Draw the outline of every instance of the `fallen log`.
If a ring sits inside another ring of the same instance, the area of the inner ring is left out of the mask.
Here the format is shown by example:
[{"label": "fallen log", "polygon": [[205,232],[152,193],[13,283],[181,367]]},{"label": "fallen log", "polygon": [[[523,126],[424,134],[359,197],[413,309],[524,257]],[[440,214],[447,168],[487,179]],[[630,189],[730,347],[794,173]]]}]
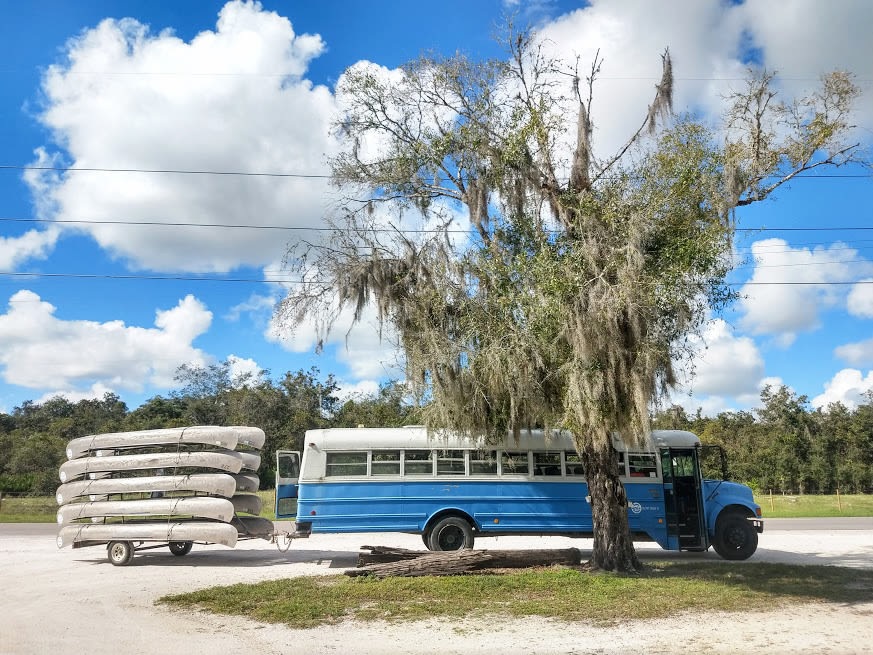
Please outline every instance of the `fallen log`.
[{"label": "fallen log", "polygon": [[[381,578],[396,576],[404,577],[457,575],[464,572],[492,568],[521,568],[559,564],[564,565],[578,565],[581,560],[581,553],[577,548],[538,550],[463,550],[435,552],[375,547],[370,554],[362,554],[364,558],[375,557],[381,561],[360,565],[356,568],[345,572],[349,577],[370,576]],[[384,561],[392,556],[394,560]]]},{"label": "fallen log", "polygon": [[379,546],[369,546],[365,545],[360,547],[362,551],[367,550],[371,552],[359,552],[357,566],[362,567],[371,564],[392,562],[417,558],[431,552],[426,550],[413,550],[398,548]]}]

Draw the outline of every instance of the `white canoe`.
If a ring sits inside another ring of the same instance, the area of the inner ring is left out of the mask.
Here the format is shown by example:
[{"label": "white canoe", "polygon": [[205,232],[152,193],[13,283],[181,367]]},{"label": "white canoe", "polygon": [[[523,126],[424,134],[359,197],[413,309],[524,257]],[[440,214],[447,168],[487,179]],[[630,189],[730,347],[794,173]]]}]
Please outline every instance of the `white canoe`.
[{"label": "white canoe", "polygon": [[255,453],[243,451],[236,451],[238,455],[242,458],[242,468],[251,471],[257,471],[261,462],[261,456]]},{"label": "white canoe", "polygon": [[230,501],[232,504],[235,513],[245,513],[257,515],[260,514],[263,504],[261,498],[254,494],[238,494],[231,497]]},{"label": "white canoe", "polygon": [[236,482],[236,492],[256,492],[259,488],[259,478],[256,474],[245,473],[243,474],[232,475]]},{"label": "white canoe", "polygon": [[231,501],[224,498],[190,496],[184,497],[76,503],[63,506],[57,512],[58,525],[66,525],[75,520],[99,517],[130,517],[167,516],[175,517],[188,516],[211,519],[228,522],[233,519],[235,507]]},{"label": "white canoe", "polygon": [[204,444],[222,447],[232,450],[238,445],[241,429],[217,426],[195,426],[187,427],[97,434],[74,439],[69,442],[66,449],[67,459],[76,459],[92,451],[103,449],[120,449],[162,445],[193,444]]},{"label": "white canoe", "polygon": [[65,462],[61,465],[59,475],[62,483],[96,472],[123,471],[154,469],[171,469],[177,467],[192,467],[218,469],[232,473],[239,473],[244,462],[239,452],[226,450],[221,452],[215,451],[156,453],[79,458]]},{"label": "white canoe", "polygon": [[272,521],[261,517],[246,516],[235,518],[231,525],[235,525],[239,532],[240,537],[246,536],[250,537],[269,538],[275,533],[275,528]]},{"label": "white canoe", "polygon": [[265,434],[263,430],[257,427],[243,426],[232,426],[232,429],[235,430],[238,436],[238,443],[242,445],[248,446],[259,450],[263,448],[265,441]]},{"label": "white canoe", "polygon": [[195,521],[165,521],[144,521],[132,523],[88,524],[67,525],[60,528],[57,539],[57,544],[59,548],[85,542],[93,545],[114,541],[155,541],[160,542],[183,541],[192,541],[213,543],[234,547],[237,541],[238,529],[230,523]]},{"label": "white canoe", "polygon": [[160,491],[165,492],[197,492],[226,497],[232,497],[237,489],[237,482],[233,476],[223,473],[197,473],[185,475],[145,476],[139,477],[73,481],[62,485],[57,489],[56,498],[58,504],[63,505],[80,496],[89,496],[91,501],[107,494],[117,494]]}]

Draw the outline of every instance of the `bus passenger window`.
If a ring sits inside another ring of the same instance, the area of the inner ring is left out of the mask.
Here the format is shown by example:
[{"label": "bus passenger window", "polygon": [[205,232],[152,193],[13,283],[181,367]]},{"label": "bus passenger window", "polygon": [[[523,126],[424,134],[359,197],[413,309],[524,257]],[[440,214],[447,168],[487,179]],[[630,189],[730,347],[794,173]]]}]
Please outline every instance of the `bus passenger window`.
[{"label": "bus passenger window", "polygon": [[534,476],[561,476],[561,457],[560,452],[534,452]]},{"label": "bus passenger window", "polygon": [[654,454],[629,454],[629,477],[638,477],[657,478],[657,467]]},{"label": "bus passenger window", "polygon": [[433,451],[429,450],[404,450],[404,471],[405,475],[433,475]]},{"label": "bus passenger window", "polygon": [[570,451],[565,451],[565,467],[567,476],[584,476],[584,471],[581,461],[581,457],[578,453]]},{"label": "bus passenger window", "polygon": [[372,452],[371,467],[371,475],[400,475],[400,450],[374,451]]},{"label": "bus passenger window", "polygon": [[627,476],[627,472],[625,458],[625,451],[616,451],[616,471],[617,475],[622,476]]},{"label": "bus passenger window", "polygon": [[521,475],[529,475],[529,466],[528,453],[524,452],[510,452],[502,451],[502,474]]},{"label": "bus passenger window", "polygon": [[470,471],[471,475],[497,475],[497,451],[492,450],[490,451],[471,451],[470,456]]},{"label": "bus passenger window", "polygon": [[343,452],[341,453],[331,452],[326,453],[326,477],[351,476],[367,476],[367,452]]},{"label": "bus passenger window", "polygon": [[439,450],[437,453],[437,475],[465,475],[465,451],[461,450]]}]

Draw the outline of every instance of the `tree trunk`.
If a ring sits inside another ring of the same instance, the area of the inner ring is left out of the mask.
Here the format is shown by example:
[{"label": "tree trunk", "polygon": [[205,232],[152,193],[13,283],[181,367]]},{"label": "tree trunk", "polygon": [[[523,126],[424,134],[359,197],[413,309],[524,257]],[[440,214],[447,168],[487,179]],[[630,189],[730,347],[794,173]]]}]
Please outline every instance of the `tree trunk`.
[{"label": "tree trunk", "polygon": [[587,479],[592,512],[594,540],[592,554],[589,563],[595,569],[620,572],[637,572],[643,569],[634,548],[629,528],[627,510],[628,503],[624,487],[616,470],[616,454],[609,441],[605,440],[603,445],[594,445],[583,448],[580,454]]},{"label": "tree trunk", "polygon": [[455,575],[469,571],[496,568],[525,568],[533,566],[547,566],[558,564],[574,566],[580,563],[581,553],[577,548],[537,550],[476,550],[466,549],[451,551],[435,552],[363,546],[373,552],[359,554],[358,568],[346,571],[345,574],[351,577],[370,575],[380,578],[395,576],[407,577]]}]

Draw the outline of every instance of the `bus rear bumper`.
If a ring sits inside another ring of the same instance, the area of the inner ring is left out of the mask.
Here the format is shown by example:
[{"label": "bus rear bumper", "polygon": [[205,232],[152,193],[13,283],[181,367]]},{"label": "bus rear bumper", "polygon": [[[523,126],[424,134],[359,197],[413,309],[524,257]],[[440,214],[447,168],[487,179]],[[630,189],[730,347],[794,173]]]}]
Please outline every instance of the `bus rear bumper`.
[{"label": "bus rear bumper", "polygon": [[763,533],[764,529],[764,524],[763,519],[758,518],[750,519],[753,525],[758,533]]}]

